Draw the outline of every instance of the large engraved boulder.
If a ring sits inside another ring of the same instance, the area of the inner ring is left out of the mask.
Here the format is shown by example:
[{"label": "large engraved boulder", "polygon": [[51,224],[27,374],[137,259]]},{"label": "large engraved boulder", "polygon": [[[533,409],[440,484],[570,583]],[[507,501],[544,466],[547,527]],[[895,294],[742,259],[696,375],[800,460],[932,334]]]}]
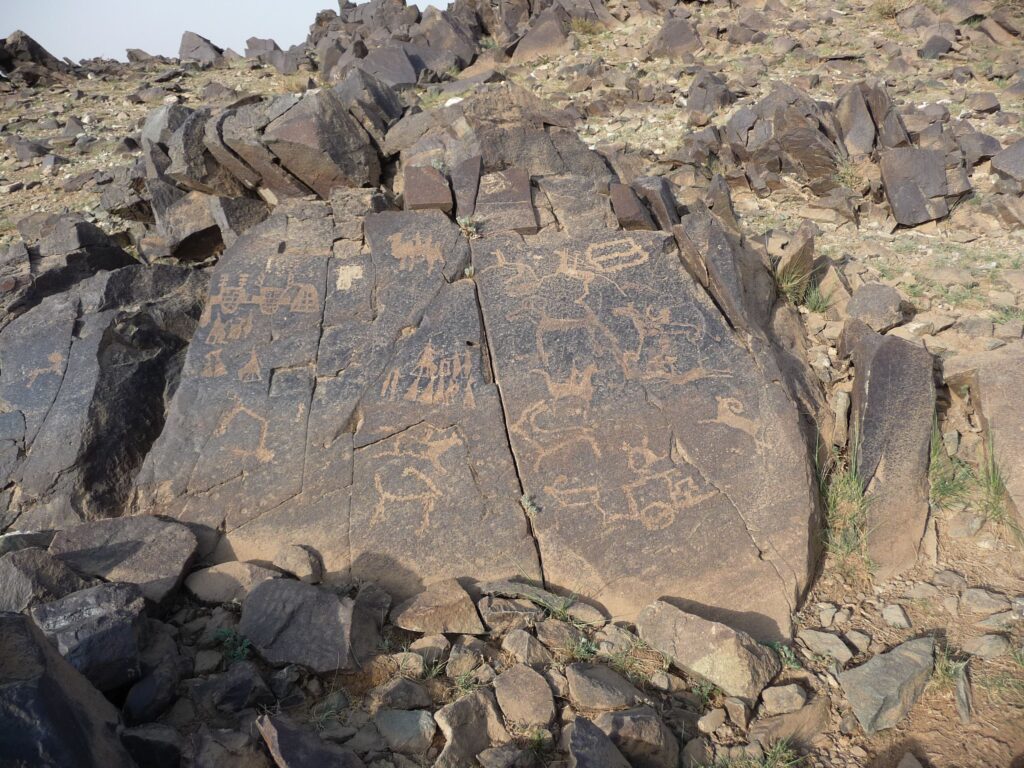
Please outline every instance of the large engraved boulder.
[{"label": "large engraved boulder", "polygon": [[789,613],[808,580],[813,482],[793,403],[778,380],[770,377],[730,328],[721,313],[685,270],[671,236],[663,232],[597,232],[588,235],[484,238],[473,242],[473,261],[496,379],[503,397],[509,435],[525,491],[537,510],[533,520],[549,585],[595,598],[615,617],[633,618],[645,604],[664,595],[682,597],[716,617],[763,638],[789,631]]},{"label": "large engraved boulder", "polygon": [[[814,558],[815,483],[796,405],[762,332],[774,299],[769,272],[758,259],[743,260],[716,219],[729,205],[716,205],[685,225],[686,267],[675,236],[667,232],[617,230],[609,199],[610,168],[542,105],[505,86],[489,88],[453,107],[395,123],[385,140],[409,168],[441,150],[452,178],[459,213],[474,209],[484,224],[472,240],[441,210],[384,211],[370,190],[333,190],[331,202],[289,199],[237,239],[212,270],[210,293],[161,434],[135,480],[132,512],[168,514],[192,524],[212,559],[269,563],[281,544],[302,545],[322,557],[326,581],[372,580],[391,593],[397,604],[445,579],[488,581],[516,577],[579,596],[628,621],[653,600],[670,596],[687,610],[770,640],[786,634]],[[670,187],[653,178],[661,193],[637,197],[637,206],[653,206],[663,227],[678,220]],[[456,138],[437,121],[441,112],[467,128]]]}]

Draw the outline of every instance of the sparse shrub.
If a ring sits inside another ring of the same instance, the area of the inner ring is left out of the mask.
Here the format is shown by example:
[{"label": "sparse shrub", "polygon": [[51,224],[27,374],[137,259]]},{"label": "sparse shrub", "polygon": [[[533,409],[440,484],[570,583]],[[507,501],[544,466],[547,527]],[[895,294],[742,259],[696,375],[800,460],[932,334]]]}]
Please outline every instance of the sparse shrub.
[{"label": "sparse shrub", "polygon": [[475,239],[480,237],[480,222],[473,216],[460,216],[455,220],[463,235],[469,239]]},{"label": "sparse shrub", "polygon": [[215,638],[220,645],[225,656],[230,663],[246,660],[249,656],[250,652],[250,641],[239,634],[236,630],[228,628],[222,628],[216,632]]},{"label": "sparse shrub", "polygon": [[590,37],[600,33],[600,26],[592,20],[580,17],[574,17],[571,22],[571,29],[577,36],[584,37]]}]

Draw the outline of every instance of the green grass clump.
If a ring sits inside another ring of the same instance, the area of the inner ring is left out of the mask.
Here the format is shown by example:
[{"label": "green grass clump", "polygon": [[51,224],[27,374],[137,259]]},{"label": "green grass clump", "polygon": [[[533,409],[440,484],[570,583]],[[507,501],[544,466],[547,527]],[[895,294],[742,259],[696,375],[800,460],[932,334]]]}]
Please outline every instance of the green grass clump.
[{"label": "green grass clump", "polygon": [[980,489],[979,509],[983,516],[998,529],[1011,532],[1018,541],[1024,543],[1024,533],[1009,507],[1005,472],[1002,469],[997,457],[991,432],[979,467],[978,478]]},{"label": "green grass clump", "polygon": [[841,571],[848,576],[867,576],[873,568],[868,553],[868,515],[869,503],[857,463],[858,443],[855,434],[847,457],[835,453],[820,476],[821,494],[825,504],[826,522],[825,539],[826,551],[834,558]]},{"label": "green grass clump", "polygon": [[728,758],[719,760],[712,763],[712,768],[795,768],[805,762],[790,745],[787,740],[781,740],[770,745],[761,757]]},{"label": "green grass clump", "polygon": [[960,459],[948,456],[943,443],[937,417],[934,417],[930,445],[929,480],[931,505],[935,508],[944,510],[967,502],[973,477],[969,466]]},{"label": "green grass clump", "polygon": [[831,295],[823,292],[820,286],[817,282],[812,282],[808,287],[804,297],[804,305],[809,311],[821,314],[825,313],[832,305]]}]

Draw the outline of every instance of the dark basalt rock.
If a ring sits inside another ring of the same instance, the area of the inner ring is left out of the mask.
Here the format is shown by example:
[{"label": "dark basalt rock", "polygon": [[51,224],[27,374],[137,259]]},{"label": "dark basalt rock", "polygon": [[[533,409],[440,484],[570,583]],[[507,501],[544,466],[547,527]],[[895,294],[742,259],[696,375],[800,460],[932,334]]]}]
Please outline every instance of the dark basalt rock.
[{"label": "dark basalt rock", "polygon": [[82,766],[86,768],[134,768],[135,763],[121,744],[116,733],[120,725],[116,709],[70,664],[63,659],[28,616],[0,612],[0,733],[4,733],[3,760],[11,765],[56,766]]},{"label": "dark basalt rock", "polygon": [[136,680],[140,677],[139,654],[145,635],[145,602],[139,588],[133,584],[109,583],[79,591],[54,601],[33,607],[31,613],[34,621],[65,658],[101,691],[111,691]]}]

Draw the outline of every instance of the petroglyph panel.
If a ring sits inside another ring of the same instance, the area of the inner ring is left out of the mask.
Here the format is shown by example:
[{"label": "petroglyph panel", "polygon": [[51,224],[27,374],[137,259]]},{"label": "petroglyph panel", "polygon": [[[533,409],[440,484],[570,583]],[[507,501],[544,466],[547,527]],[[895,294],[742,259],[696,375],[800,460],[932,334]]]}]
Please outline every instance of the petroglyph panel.
[{"label": "petroglyph panel", "polygon": [[426,581],[468,575],[487,580],[519,575],[540,578],[536,550],[518,501],[521,492],[503,426],[500,402],[486,365],[475,288],[471,280],[457,280],[469,262],[469,246],[455,224],[438,212],[390,212],[365,216],[360,239],[333,241],[336,229],[322,206],[298,201],[237,240],[214,269],[208,300],[164,429],[136,482],[135,509],[170,514],[206,526],[208,545],[223,531],[214,557],[265,559],[285,540],[315,547],[336,579],[377,579],[397,595],[411,595]]},{"label": "petroglyph panel", "polygon": [[717,607],[718,614],[769,638],[789,629],[789,612],[807,578],[812,491],[791,402],[767,370],[767,364],[739,342],[713,304],[683,268],[671,238],[660,233],[595,231],[585,236],[489,237],[473,242],[473,260],[498,387],[502,393],[509,433],[524,488],[540,509],[535,526],[549,583],[597,599],[615,616],[629,618],[651,600],[667,595]]}]

